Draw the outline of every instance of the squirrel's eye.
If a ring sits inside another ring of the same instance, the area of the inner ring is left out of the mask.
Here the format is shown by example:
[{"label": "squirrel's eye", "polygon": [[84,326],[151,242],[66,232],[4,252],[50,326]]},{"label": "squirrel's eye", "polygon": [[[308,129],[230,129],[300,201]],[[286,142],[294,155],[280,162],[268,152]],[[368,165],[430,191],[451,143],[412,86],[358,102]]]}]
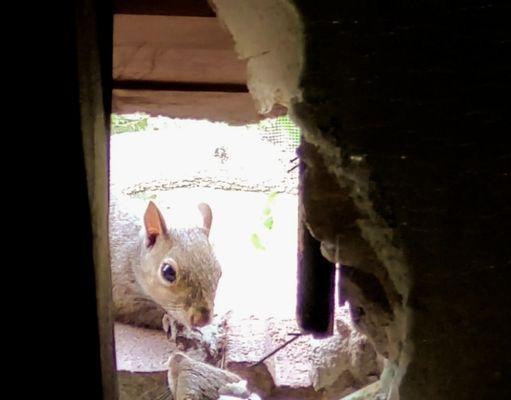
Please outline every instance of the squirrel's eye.
[{"label": "squirrel's eye", "polygon": [[167,281],[171,283],[175,281],[176,279],[176,271],[174,267],[171,264],[167,263],[163,263],[161,269],[161,273],[163,278]]}]

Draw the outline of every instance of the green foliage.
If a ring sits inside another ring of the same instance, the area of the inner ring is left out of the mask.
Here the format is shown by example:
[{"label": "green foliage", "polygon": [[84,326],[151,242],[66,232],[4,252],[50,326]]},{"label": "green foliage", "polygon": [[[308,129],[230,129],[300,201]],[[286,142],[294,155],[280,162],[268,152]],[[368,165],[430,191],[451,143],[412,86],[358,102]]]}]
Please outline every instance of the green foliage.
[{"label": "green foliage", "polygon": [[136,114],[129,114],[123,115],[115,114],[111,114],[111,134],[117,134],[127,132],[137,132],[146,130],[148,126],[148,120],[149,116],[145,114],[138,113]]},{"label": "green foliage", "polygon": [[251,236],[251,241],[254,247],[258,250],[266,250],[266,247],[263,245],[259,236],[257,233],[253,233]]},{"label": "green foliage", "polygon": [[264,225],[266,229],[271,230],[273,227],[273,223],[274,221],[272,216],[270,216],[263,222],[263,226]]},{"label": "green foliage", "polygon": [[262,130],[275,131],[281,131],[286,133],[293,144],[297,146],[300,144],[300,128],[291,120],[287,114],[286,115],[277,117],[277,118],[266,119],[260,122],[259,121],[259,126]]},{"label": "green foliage", "polygon": [[275,202],[273,201],[275,201],[278,194],[278,192],[271,192],[268,196],[268,204],[271,204]]},{"label": "green foliage", "polygon": [[272,213],[272,206],[277,198],[278,192],[270,192],[267,198],[266,203],[263,208],[261,217],[262,227],[260,233],[253,233],[250,238],[253,245],[257,250],[266,250],[266,247],[263,242],[261,236],[268,238],[269,231],[272,231],[274,224],[274,219]]},{"label": "green foliage", "polygon": [[133,195],[136,199],[137,198],[148,201],[151,200],[156,200],[157,196],[157,194],[155,193],[143,191],[136,193]]},{"label": "green foliage", "polygon": [[300,144],[300,131],[299,127],[294,124],[291,120],[288,115],[286,115],[281,117],[277,118],[277,125],[287,132],[288,135],[294,144],[297,146]]}]

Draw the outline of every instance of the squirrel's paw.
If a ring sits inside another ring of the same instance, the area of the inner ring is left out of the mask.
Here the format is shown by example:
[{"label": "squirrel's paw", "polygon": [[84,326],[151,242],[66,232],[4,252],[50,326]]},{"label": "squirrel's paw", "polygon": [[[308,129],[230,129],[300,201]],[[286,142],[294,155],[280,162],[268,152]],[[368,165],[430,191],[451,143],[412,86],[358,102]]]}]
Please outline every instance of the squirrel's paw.
[{"label": "squirrel's paw", "polygon": [[169,314],[165,313],[162,319],[162,325],[168,339],[174,342],[176,342],[177,333],[177,329],[176,322]]},{"label": "squirrel's paw", "polygon": [[169,314],[165,314],[162,318],[162,323],[163,329],[166,333],[169,340],[175,344],[178,350],[185,350],[187,346],[187,342],[190,338],[188,336],[189,329],[170,316]]},{"label": "squirrel's paw", "polygon": [[228,383],[223,386],[219,388],[219,392],[218,392],[220,396],[224,395],[225,396],[243,399],[248,399],[250,395],[250,391],[247,388],[247,380],[242,380],[237,382],[232,383]]}]

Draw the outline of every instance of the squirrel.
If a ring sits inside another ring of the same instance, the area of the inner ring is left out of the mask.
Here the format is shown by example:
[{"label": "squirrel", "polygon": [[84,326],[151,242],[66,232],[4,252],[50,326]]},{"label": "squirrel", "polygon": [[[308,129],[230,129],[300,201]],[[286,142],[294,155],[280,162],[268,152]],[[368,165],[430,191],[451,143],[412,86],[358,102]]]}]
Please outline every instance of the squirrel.
[{"label": "squirrel", "polygon": [[[162,328],[169,334],[171,324],[180,324],[188,328],[197,328],[211,323],[217,286],[221,275],[221,268],[214,254],[209,238],[212,220],[212,211],[208,204],[200,203],[198,207],[202,215],[203,226],[188,228],[169,228],[161,212],[153,201],[149,201],[142,219],[120,205],[120,199],[113,197],[110,203],[109,232],[111,259],[112,286],[115,320],[120,322],[143,327],[158,329]],[[175,338],[176,328],[170,335]]]},{"label": "squirrel", "polygon": [[262,400],[256,393],[251,393],[247,387],[247,381],[242,379],[239,375],[224,369],[221,369],[194,359],[181,352],[174,352],[170,357],[167,362],[168,369],[167,376],[168,387],[173,400],[212,400],[231,399]]}]

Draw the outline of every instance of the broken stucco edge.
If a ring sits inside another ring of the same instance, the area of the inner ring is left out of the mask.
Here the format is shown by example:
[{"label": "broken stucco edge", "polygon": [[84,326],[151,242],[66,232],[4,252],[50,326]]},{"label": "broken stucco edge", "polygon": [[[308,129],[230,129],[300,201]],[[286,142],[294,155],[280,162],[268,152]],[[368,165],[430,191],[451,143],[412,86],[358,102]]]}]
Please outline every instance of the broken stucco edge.
[{"label": "broken stucco edge", "polygon": [[350,162],[346,163],[339,148],[328,140],[314,127],[304,127],[303,121],[294,115],[293,107],[303,99],[300,85],[305,56],[304,37],[304,27],[300,14],[289,0],[209,0],[213,3],[218,18],[231,34],[235,43],[235,49],[241,59],[247,60],[247,85],[260,113],[268,113],[276,102],[289,108],[291,119],[299,125],[306,141],[316,145],[328,168],[336,177],[341,187],[348,187],[355,205],[364,217],[358,221],[362,236],[373,249],[376,255],[385,267],[396,290],[402,298],[401,306],[394,310],[395,322],[392,335],[399,343],[397,356],[387,364],[382,379],[382,388],[389,392],[389,399],[398,398],[397,388],[408,363],[412,347],[407,339],[411,320],[407,302],[409,287],[408,267],[403,254],[394,244],[393,232],[375,210],[370,199],[369,182],[369,170],[363,158],[352,155]]},{"label": "broken stucco edge", "polygon": [[303,24],[300,15],[294,5],[289,0],[258,0],[254,1],[224,0],[209,0],[214,5],[218,19],[231,34],[235,43],[235,49],[240,59],[247,60],[247,84],[249,91],[255,102],[258,113],[263,114],[270,112],[274,104],[279,104],[289,108],[293,101],[300,101],[302,97],[299,84],[303,67],[304,47]]},{"label": "broken stucco edge", "polygon": [[[401,306],[393,309],[395,320],[391,335],[399,344],[398,353],[392,361],[387,363],[381,381],[383,391],[388,392],[388,400],[400,399],[397,393],[399,384],[407,368],[413,349],[412,343],[408,340],[411,320],[411,314],[407,302],[409,291],[409,269],[402,252],[394,245],[394,232],[376,212],[369,197],[369,169],[365,162],[363,157],[352,157],[357,161],[344,162],[340,149],[312,127],[303,125],[299,119],[291,115],[293,120],[299,125],[306,141],[316,145],[327,166],[328,170],[335,175],[340,186],[349,188],[350,197],[364,218],[357,221],[363,238],[367,241],[388,272],[391,280],[396,290],[402,298]],[[348,164],[346,168],[342,166]],[[394,334],[398,335],[397,339]]]},{"label": "broken stucco edge", "polygon": [[[394,232],[376,212],[370,199],[369,182],[369,168],[361,157],[355,162],[346,163],[339,148],[328,140],[319,132],[314,132],[310,127],[304,127],[299,118],[291,115],[292,119],[299,125],[306,141],[317,146],[319,152],[323,158],[329,171],[335,175],[340,186],[349,188],[349,194],[357,208],[364,217],[357,220],[357,224],[361,231],[362,237],[368,242],[378,258],[388,271],[392,282],[402,299],[402,304],[406,304],[410,285],[408,265],[402,252],[395,246]],[[342,166],[348,164],[347,168]]]}]

